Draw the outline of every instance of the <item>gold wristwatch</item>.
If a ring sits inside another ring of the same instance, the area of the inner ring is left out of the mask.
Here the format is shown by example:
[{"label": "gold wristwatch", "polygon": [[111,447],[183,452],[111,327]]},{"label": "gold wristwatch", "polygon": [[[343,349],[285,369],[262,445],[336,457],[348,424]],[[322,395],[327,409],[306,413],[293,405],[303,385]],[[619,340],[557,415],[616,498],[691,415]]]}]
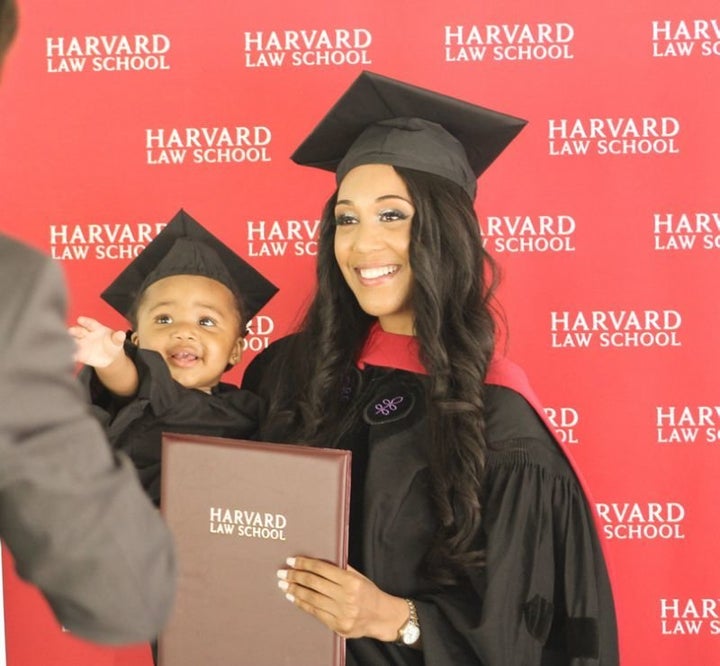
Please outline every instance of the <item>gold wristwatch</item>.
[{"label": "gold wristwatch", "polygon": [[405,599],[409,609],[409,619],[400,627],[396,641],[397,644],[404,645],[410,647],[414,646],[419,642],[421,634],[418,617],[415,605],[411,599]]}]

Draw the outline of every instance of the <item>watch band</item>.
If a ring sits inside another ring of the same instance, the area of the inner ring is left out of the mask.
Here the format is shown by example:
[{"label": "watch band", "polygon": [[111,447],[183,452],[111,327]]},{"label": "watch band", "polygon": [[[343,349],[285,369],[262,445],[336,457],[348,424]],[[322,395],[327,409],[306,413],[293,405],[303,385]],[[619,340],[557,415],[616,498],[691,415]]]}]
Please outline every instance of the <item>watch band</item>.
[{"label": "watch band", "polygon": [[420,640],[421,635],[419,621],[416,608],[414,602],[410,599],[405,598],[405,602],[407,603],[409,611],[409,619],[400,627],[396,641],[397,644],[408,646],[415,646]]}]

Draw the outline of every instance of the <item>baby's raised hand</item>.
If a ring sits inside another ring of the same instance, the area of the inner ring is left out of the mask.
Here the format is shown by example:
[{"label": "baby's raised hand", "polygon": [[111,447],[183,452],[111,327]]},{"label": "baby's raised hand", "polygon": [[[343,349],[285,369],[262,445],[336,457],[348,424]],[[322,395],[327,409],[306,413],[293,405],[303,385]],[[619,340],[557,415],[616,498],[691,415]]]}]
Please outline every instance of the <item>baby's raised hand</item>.
[{"label": "baby's raised hand", "polygon": [[91,318],[82,316],[77,318],[77,325],[70,327],[68,331],[76,344],[75,361],[97,368],[107,367],[123,353],[123,343],[126,337],[124,331],[112,329]]}]

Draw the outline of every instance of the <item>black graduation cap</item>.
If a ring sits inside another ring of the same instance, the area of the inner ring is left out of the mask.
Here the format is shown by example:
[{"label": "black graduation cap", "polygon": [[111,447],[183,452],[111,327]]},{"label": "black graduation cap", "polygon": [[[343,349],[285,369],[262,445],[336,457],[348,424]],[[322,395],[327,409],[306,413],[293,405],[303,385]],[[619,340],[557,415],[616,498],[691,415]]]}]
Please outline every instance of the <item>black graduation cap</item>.
[{"label": "black graduation cap", "polygon": [[279,290],[254,268],[181,209],[162,230],[101,294],[101,298],[128,319],[138,296],[149,286],[160,279],[175,275],[200,275],[216,280],[226,286],[239,297],[244,307],[244,315],[249,321],[271,298]]},{"label": "black graduation cap", "polygon": [[358,165],[377,163],[410,168],[442,176],[460,185],[474,199],[476,191],[476,180],[521,130],[527,121],[364,70],[356,79],[291,157],[296,163],[336,172],[338,185],[347,172]]}]

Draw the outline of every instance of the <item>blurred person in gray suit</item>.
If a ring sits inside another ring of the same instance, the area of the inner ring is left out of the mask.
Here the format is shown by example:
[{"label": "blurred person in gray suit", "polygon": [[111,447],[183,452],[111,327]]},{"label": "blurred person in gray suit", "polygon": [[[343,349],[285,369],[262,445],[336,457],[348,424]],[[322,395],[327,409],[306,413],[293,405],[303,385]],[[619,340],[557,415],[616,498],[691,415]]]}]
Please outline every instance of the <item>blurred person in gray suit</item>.
[{"label": "blurred person in gray suit", "polygon": [[[112,452],[74,377],[73,342],[66,331],[66,298],[62,272],[52,259],[0,233],[0,470],[0,537],[13,555],[19,576],[40,588],[61,624],[74,634],[96,642],[118,644],[146,641],[157,635],[169,613],[174,595],[175,563],[171,534],[142,490],[131,462]],[[0,0],[0,69],[17,27],[17,9],[13,0]]]}]

